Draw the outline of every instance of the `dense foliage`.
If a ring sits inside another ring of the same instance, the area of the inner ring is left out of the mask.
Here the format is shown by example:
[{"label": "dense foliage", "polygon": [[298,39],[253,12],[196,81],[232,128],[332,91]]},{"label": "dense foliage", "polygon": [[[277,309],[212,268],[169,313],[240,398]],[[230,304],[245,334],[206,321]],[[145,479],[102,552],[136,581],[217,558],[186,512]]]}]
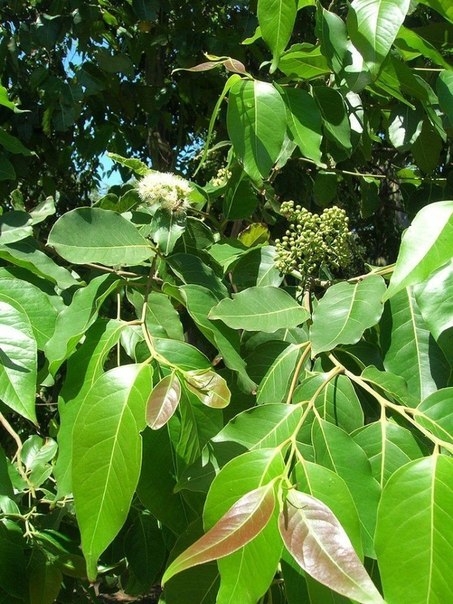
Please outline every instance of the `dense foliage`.
[{"label": "dense foliage", "polygon": [[[449,566],[453,553],[453,261],[453,201],[447,201],[452,184],[453,72],[450,62],[453,13],[449,0],[358,0],[321,5],[314,0],[258,0],[255,32],[235,51],[251,7],[204,8],[204,3],[134,2],[34,2],[2,3],[4,72],[0,91],[5,205],[0,220],[0,409],[0,602],[36,604],[97,601],[100,594],[154,594],[161,604],[346,602],[399,604],[453,601],[453,582]],[[82,165],[94,170],[105,147],[130,181],[80,208],[79,192],[93,188],[92,175],[84,182]],[[192,35],[188,19],[205,18],[221,35],[202,63],[191,62],[174,41]],[[150,85],[131,66],[150,59],[172,93],[162,105],[157,94],[139,96],[140,86]],[[207,143],[195,161],[185,158],[183,176],[170,173],[187,144],[204,132]],[[69,78],[64,59],[76,40],[81,59]],[[150,145],[150,133],[158,132],[170,155]],[[20,127],[34,121],[27,143]],[[163,39],[152,35],[157,26],[168,28]],[[187,101],[186,116],[175,112]],[[53,59],[62,76],[52,75]]]}]

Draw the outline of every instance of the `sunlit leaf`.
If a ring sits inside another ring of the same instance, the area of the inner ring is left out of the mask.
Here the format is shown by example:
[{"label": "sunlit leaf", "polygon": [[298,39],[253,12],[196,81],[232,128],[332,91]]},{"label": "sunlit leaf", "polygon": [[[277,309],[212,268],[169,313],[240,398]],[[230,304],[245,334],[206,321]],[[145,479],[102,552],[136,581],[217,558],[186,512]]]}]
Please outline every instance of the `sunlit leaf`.
[{"label": "sunlit leaf", "polygon": [[395,268],[386,294],[383,299],[388,299],[404,288],[423,281],[432,273],[451,260],[451,242],[453,238],[453,201],[442,201],[425,206],[420,210],[403,236]]},{"label": "sunlit leaf", "polygon": [[386,602],[410,602],[414,604],[425,604],[429,602],[453,602],[453,583],[450,571],[450,561],[453,555],[453,458],[442,455],[434,455],[423,459],[412,461],[395,472],[384,488],[379,508],[376,532],[376,549],[383,588]]},{"label": "sunlit leaf", "polygon": [[420,425],[428,429],[433,435],[442,440],[448,442],[453,443],[453,387],[438,390],[427,397],[419,404],[416,410],[415,419]]},{"label": "sunlit leaf", "polygon": [[147,403],[146,410],[146,420],[149,427],[153,429],[158,429],[164,426],[175,412],[179,403],[181,394],[181,384],[176,374],[173,373],[161,379],[153,389]]},{"label": "sunlit leaf", "polygon": [[148,365],[124,365],[108,371],[99,378],[87,394],[78,411],[73,430],[73,451],[72,476],[75,507],[82,538],[82,549],[86,559],[88,578],[94,580],[97,574],[97,561],[99,556],[114,538],[124,523],[139,479],[142,449],[140,432],[145,426],[145,406],[151,387],[152,368]]},{"label": "sunlit leaf", "polygon": [[295,21],[297,11],[296,0],[258,0],[257,9],[257,15],[262,37],[271,50],[273,55],[273,60],[271,68],[271,73],[277,68],[280,55],[288,43],[291,36]]},{"label": "sunlit leaf", "polygon": [[302,568],[315,579],[337,592],[363,604],[383,604],[383,600],[356,554],[346,533],[337,519],[327,506],[313,496],[292,489],[288,494],[284,508],[280,515],[279,528],[286,547]]},{"label": "sunlit leaf", "polygon": [[153,255],[152,249],[148,241],[142,236],[134,225],[117,213],[112,211],[86,207],[73,210],[60,217],[53,227],[49,235],[48,244],[56,249],[59,255],[69,261],[77,264],[92,263],[100,263],[109,266],[131,266],[148,259]]},{"label": "sunlit leaf", "polygon": [[215,525],[203,536],[172,562],[165,572],[162,581],[163,585],[174,575],[188,568],[227,556],[244,546],[256,537],[266,525],[272,515],[275,504],[274,485],[270,483],[253,490],[241,497]]},{"label": "sunlit leaf", "polygon": [[320,301],[313,314],[313,323],[311,329],[312,350],[314,355],[330,350],[339,344],[353,344],[359,341],[364,331],[378,322],[384,309],[381,299],[385,291],[385,284],[382,278],[377,276],[370,276],[354,284],[343,282],[334,285],[328,289],[325,295]]},{"label": "sunlit leaf", "polygon": [[287,328],[299,325],[308,319],[309,315],[308,311],[298,304],[291,296],[281,289],[270,286],[263,287],[252,287],[235,294],[232,299],[226,298],[220,301],[209,313],[209,319],[220,319],[230,327],[252,331],[258,331],[273,332],[280,328]]},{"label": "sunlit leaf", "polygon": [[202,403],[208,407],[219,409],[228,406],[231,397],[231,393],[224,378],[214,371],[205,371],[191,371],[184,374],[188,388],[193,392]]}]

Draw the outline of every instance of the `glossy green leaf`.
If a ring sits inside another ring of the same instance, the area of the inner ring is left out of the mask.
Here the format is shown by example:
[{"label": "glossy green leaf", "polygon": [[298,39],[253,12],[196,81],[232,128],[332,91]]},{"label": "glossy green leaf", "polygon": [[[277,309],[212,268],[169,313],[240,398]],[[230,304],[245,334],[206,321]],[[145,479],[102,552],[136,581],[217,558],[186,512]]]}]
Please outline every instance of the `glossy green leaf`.
[{"label": "glossy green leaf", "polygon": [[151,386],[152,368],[148,365],[125,365],[106,372],[94,384],[80,406],[73,428],[73,451],[72,474],[75,507],[82,538],[82,547],[87,563],[88,579],[95,580],[97,573],[97,559],[114,538],[124,523],[139,479],[142,449],[140,431],[145,427],[145,407]]},{"label": "glossy green leaf", "polygon": [[280,152],[286,130],[286,115],[285,106],[278,92],[270,83],[259,81],[248,81],[240,80],[230,90],[227,119],[228,131],[235,153],[249,176],[254,180],[259,182],[263,178],[267,177]]},{"label": "glossy green leaf", "polygon": [[212,268],[207,265],[197,256],[190,254],[177,253],[172,255],[168,259],[168,263],[177,276],[186,284],[192,283],[200,285],[209,289],[220,298],[228,296],[228,290],[215,273]]},{"label": "glossy green leaf", "polygon": [[420,135],[423,124],[423,114],[421,110],[414,110],[406,106],[401,104],[394,109],[390,115],[388,127],[388,136],[390,141],[395,148],[400,151],[406,151],[410,148]]},{"label": "glossy green leaf", "polygon": [[3,244],[13,243],[32,236],[33,232],[31,224],[31,217],[28,213],[20,211],[4,212],[0,217],[0,239]]},{"label": "glossy green leaf", "polygon": [[418,403],[418,399],[414,396],[410,394],[408,388],[406,380],[400,375],[396,375],[390,372],[389,370],[383,371],[378,370],[374,365],[368,365],[363,371],[361,375],[362,379],[381,390],[387,398],[408,406],[415,407]]},{"label": "glossy green leaf", "polygon": [[370,462],[374,477],[382,487],[396,470],[410,461],[422,457],[423,453],[414,435],[409,430],[390,421],[382,420],[379,422],[374,422],[357,431],[353,436],[355,442],[359,444],[365,452]]},{"label": "glossy green leaf", "polygon": [[415,287],[414,290],[416,300],[424,321],[434,338],[445,353],[448,359],[453,353],[453,342],[451,332],[453,325],[453,262],[450,262],[434,273],[426,280]]},{"label": "glossy green leaf", "polygon": [[238,414],[213,438],[214,442],[220,443],[228,441],[236,442],[251,450],[263,448],[276,447],[288,439],[295,431],[302,416],[304,409],[302,405],[264,404]]},{"label": "glossy green leaf", "polygon": [[352,495],[359,514],[362,530],[362,536],[364,552],[368,557],[373,557],[373,539],[376,520],[376,515],[380,492],[379,485],[372,475],[371,466],[365,453],[352,437],[338,427],[322,419],[318,419],[313,425],[312,436],[315,453],[315,462],[337,473],[346,483]]},{"label": "glossy green leaf", "polygon": [[[166,359],[170,363],[185,371],[206,370],[210,368],[211,364],[208,358],[199,350],[195,347],[185,342],[181,342],[178,340],[174,340],[166,338],[154,338],[153,342],[155,346],[156,351]],[[146,346],[147,350],[147,358],[149,355],[149,350]]]},{"label": "glossy green leaf", "polygon": [[346,111],[344,100],[342,96],[337,90],[323,86],[315,86],[313,89],[313,94],[321,112],[324,131],[326,135],[343,149],[348,152],[351,148],[351,130],[349,120]]},{"label": "glossy green leaf", "polygon": [[441,201],[426,206],[420,210],[403,236],[395,268],[387,291],[383,299],[388,299],[404,288],[421,282],[426,279],[429,275],[451,260],[451,242],[453,238],[453,201]]},{"label": "glossy green leaf", "polygon": [[233,268],[233,280],[241,289],[256,286],[262,287],[267,286],[271,286],[278,287],[284,278],[275,265],[275,247],[271,245],[266,245],[251,250],[248,254],[240,258]]},{"label": "glossy green leaf", "polygon": [[146,420],[149,427],[155,430],[162,428],[169,420],[176,410],[180,401],[181,391],[181,384],[176,374],[172,373],[159,381],[153,389],[147,402],[146,411]]},{"label": "glossy green leaf", "polygon": [[347,58],[347,48],[348,42],[346,25],[340,16],[327,10],[320,6],[317,12],[317,33],[321,43],[321,49],[323,53],[327,58],[331,67],[336,74],[340,73]]},{"label": "glossy green leaf", "polygon": [[437,51],[435,47],[426,40],[415,31],[401,25],[394,43],[405,56],[409,55],[410,58],[421,55],[436,64],[443,67],[448,67],[448,64],[443,57],[441,53]]},{"label": "glossy green leaf", "polygon": [[293,344],[289,344],[278,356],[272,364],[260,382],[258,387],[257,398],[257,403],[261,404],[281,402],[285,402],[285,398],[288,392],[301,351],[300,346]]},{"label": "glossy green leaf", "polygon": [[416,410],[415,419],[417,423],[426,428],[435,436],[440,439],[447,442],[453,443],[453,387],[448,388],[444,388],[432,393],[419,404]]},{"label": "glossy green leaf", "polygon": [[313,323],[310,331],[313,354],[315,355],[321,352],[331,350],[339,344],[353,344],[359,341],[366,329],[375,325],[380,319],[383,309],[381,299],[385,291],[385,284],[382,278],[378,276],[370,276],[352,285],[345,282],[334,285],[328,289],[325,295],[320,301],[313,314]]},{"label": "glossy green leaf", "polygon": [[424,173],[429,174],[435,170],[440,160],[440,155],[442,151],[443,142],[441,137],[435,128],[428,119],[425,119],[422,125],[422,129],[420,135],[413,144],[411,150],[414,158],[417,165]]},{"label": "glossy green leaf", "polygon": [[49,235],[48,244],[53,247],[61,257],[76,264],[93,263],[98,263],[110,266],[132,266],[148,259],[153,255],[152,249],[149,243],[128,220],[113,211],[96,208],[78,208],[61,216],[53,227]]},{"label": "glossy green leaf", "polygon": [[62,584],[62,574],[55,562],[50,559],[40,550],[37,548],[33,551],[29,565],[29,600],[30,604],[52,604],[56,599],[60,591]]},{"label": "glossy green leaf", "polygon": [[381,324],[381,345],[384,356],[384,366],[386,370],[405,379],[410,395],[419,401],[446,383],[448,379],[449,369],[443,354],[428,330],[424,322],[412,290],[409,288],[397,293],[387,304]]},{"label": "glossy green leaf", "polygon": [[36,340],[38,349],[43,350],[47,342],[53,334],[57,317],[57,312],[50,300],[50,297],[37,287],[32,284],[17,278],[6,278],[0,278],[0,300],[4,301],[16,308],[20,312],[25,313],[28,318]]},{"label": "glossy green leaf", "polygon": [[17,266],[22,267],[28,270],[33,274],[38,276],[58,285],[58,287],[64,290],[72,286],[80,285],[79,281],[66,269],[58,265],[48,256],[39,249],[39,245],[33,238],[28,238],[18,242],[7,244],[0,243],[0,258]]},{"label": "glossy green leaf", "polygon": [[[157,520],[176,534],[183,533],[190,521],[190,512],[179,492],[175,492],[176,481],[175,474],[174,450],[169,436],[168,427],[165,427],[161,430],[154,431],[147,428],[143,433],[143,457],[140,478],[137,488],[137,493],[142,503],[153,515]],[[155,488],[158,483],[159,488]]]},{"label": "glossy green leaf", "polygon": [[8,303],[0,300],[0,399],[9,407],[24,417],[36,424],[35,402],[37,382],[37,346],[27,314]]},{"label": "glossy green leaf", "polygon": [[224,516],[196,542],[175,559],[166,570],[162,579],[162,585],[174,575],[188,568],[227,556],[244,546],[255,538],[264,528],[272,516],[275,505],[274,485],[270,483],[253,490],[243,496],[228,510]]},{"label": "glossy green leaf", "polygon": [[410,462],[394,473],[384,488],[379,508],[376,532],[376,548],[385,599],[389,602],[411,602],[415,604],[424,604],[428,602],[450,602],[453,598],[453,582],[451,576],[449,563],[453,554],[453,458],[441,455],[435,455],[423,459]]},{"label": "glossy green leaf", "polygon": [[326,505],[312,496],[292,489],[288,494],[284,508],[280,515],[279,524],[280,532],[287,549],[305,571],[320,582],[341,594],[363,604],[383,604],[383,600],[356,554],[346,533],[336,517]]},{"label": "glossy green leaf", "polygon": [[71,356],[87,329],[93,324],[104,301],[118,286],[119,280],[110,274],[104,274],[91,280],[87,286],[76,291],[70,305],[61,312],[57,318],[54,335],[49,340],[45,348],[45,352],[49,362],[49,369],[51,373],[55,373],[65,359]]},{"label": "glossy green leaf", "polygon": [[320,46],[315,46],[309,43],[293,44],[281,57],[279,64],[279,70],[292,79],[297,80],[310,80],[324,76],[330,73],[331,70],[325,57],[322,53]]},{"label": "glossy green leaf", "polygon": [[[153,240],[157,245],[161,252],[166,256],[172,252],[178,239],[183,235],[186,223],[186,217],[184,213],[170,212],[164,209],[158,209],[154,214],[151,226],[151,236]],[[148,253],[144,258],[149,258],[151,254],[150,248],[148,248]]]},{"label": "glossy green leaf", "polygon": [[287,109],[287,115],[288,127],[291,138],[297,145],[304,156],[314,161],[319,165],[323,165],[321,159],[322,125],[320,110],[312,96],[305,90],[298,88],[282,88],[281,93]]},{"label": "glossy green leaf", "polygon": [[[273,514],[266,527],[249,543],[234,553],[218,561],[221,580],[217,602],[235,601],[245,604],[255,604],[265,593],[273,580],[281,554],[282,546],[277,524],[278,506],[275,506]],[[267,485],[284,473],[284,461],[279,449],[261,449],[248,452],[233,459],[224,466],[214,479],[209,490],[204,509],[203,516],[206,530],[214,525],[237,499],[251,490]]]},{"label": "glossy green leaf", "polygon": [[296,0],[258,0],[257,9],[257,15],[262,37],[272,52],[273,58],[271,69],[271,73],[277,68],[280,56],[287,45],[291,36],[295,21],[297,11]]},{"label": "glossy green leaf", "polygon": [[276,287],[268,286],[264,287],[252,287],[233,295],[233,299],[226,298],[220,301],[209,313],[209,319],[219,319],[232,328],[256,331],[275,332],[277,329],[295,327],[308,319],[309,315],[308,311],[301,306],[286,292]]},{"label": "glossy green leaf", "polygon": [[371,72],[376,76],[380,69],[382,63],[388,54],[410,7],[410,0],[353,0],[348,15],[348,29],[352,42],[361,53]]},{"label": "glossy green leaf", "polygon": [[165,560],[166,550],[161,532],[156,521],[151,514],[144,512],[137,515],[130,525],[126,534],[124,545],[129,567],[139,581],[144,591],[149,590],[163,566]]}]

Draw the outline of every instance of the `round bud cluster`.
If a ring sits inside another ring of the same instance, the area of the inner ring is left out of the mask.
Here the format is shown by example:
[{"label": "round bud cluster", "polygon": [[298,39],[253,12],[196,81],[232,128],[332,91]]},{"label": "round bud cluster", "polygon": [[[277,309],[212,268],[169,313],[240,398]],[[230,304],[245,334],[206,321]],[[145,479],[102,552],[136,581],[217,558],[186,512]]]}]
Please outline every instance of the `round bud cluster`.
[{"label": "round bud cluster", "polygon": [[335,206],[325,209],[321,215],[314,214],[299,205],[294,205],[293,201],[282,202],[280,210],[289,222],[289,228],[281,239],[276,239],[276,266],[283,274],[299,273],[303,280],[312,277],[317,277],[322,266],[333,273],[346,268],[352,264],[354,244],[353,234],[349,229],[349,221],[344,210]]},{"label": "round bud cluster", "polygon": [[228,168],[224,167],[223,168],[219,168],[215,176],[210,180],[210,184],[215,187],[221,187],[225,185],[228,181],[231,176],[231,172]]},{"label": "round bud cluster", "polygon": [[140,198],[150,206],[158,206],[161,208],[173,213],[179,213],[184,212],[189,205],[188,199],[192,191],[192,189],[189,182],[180,176],[170,173],[163,173],[155,171],[145,175],[138,183],[137,187]]}]

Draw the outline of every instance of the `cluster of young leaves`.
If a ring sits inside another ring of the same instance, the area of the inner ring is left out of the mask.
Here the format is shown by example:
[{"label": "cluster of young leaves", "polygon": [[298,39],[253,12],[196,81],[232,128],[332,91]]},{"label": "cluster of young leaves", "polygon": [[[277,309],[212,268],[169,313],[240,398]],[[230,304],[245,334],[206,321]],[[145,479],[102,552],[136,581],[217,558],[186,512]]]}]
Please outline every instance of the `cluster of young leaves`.
[{"label": "cluster of young leaves", "polygon": [[[232,72],[211,122],[228,94],[228,125],[232,149],[224,184],[193,188],[188,212],[150,211],[132,186],[118,187],[94,206],[75,209],[56,219],[45,246],[39,241],[39,225],[55,211],[50,199],[28,211],[5,211],[0,221],[0,421],[5,438],[0,458],[0,592],[1,601],[38,603],[96,601],[95,580],[103,588],[139,595],[162,584],[161,604],[300,602],[420,603],[453,600],[448,564],[453,552],[452,297],[453,201],[436,202],[421,208],[405,234],[395,267],[377,268],[299,297],[295,283],[278,273],[270,230],[278,208],[272,181],[293,159],[310,162],[340,178],[335,163],[363,151],[372,135],[383,140],[387,134],[374,124],[370,99],[383,97],[416,105],[433,129],[442,122],[449,132],[448,110],[425,81],[404,64],[420,56],[435,62],[436,52],[412,37],[410,57],[397,44],[410,3],[353,0],[346,20],[310,1],[258,2],[259,32],[272,54],[267,81],[255,80],[238,61],[213,57],[199,70],[222,64]],[[297,19],[315,9],[320,45],[287,47]],[[115,158],[141,177],[149,169],[137,160]],[[258,208],[267,225],[249,220],[262,194],[269,203]],[[453,17],[446,1],[428,3],[450,22]],[[443,65],[438,81],[448,81],[448,64]],[[417,97],[422,86],[430,101]]]}]

